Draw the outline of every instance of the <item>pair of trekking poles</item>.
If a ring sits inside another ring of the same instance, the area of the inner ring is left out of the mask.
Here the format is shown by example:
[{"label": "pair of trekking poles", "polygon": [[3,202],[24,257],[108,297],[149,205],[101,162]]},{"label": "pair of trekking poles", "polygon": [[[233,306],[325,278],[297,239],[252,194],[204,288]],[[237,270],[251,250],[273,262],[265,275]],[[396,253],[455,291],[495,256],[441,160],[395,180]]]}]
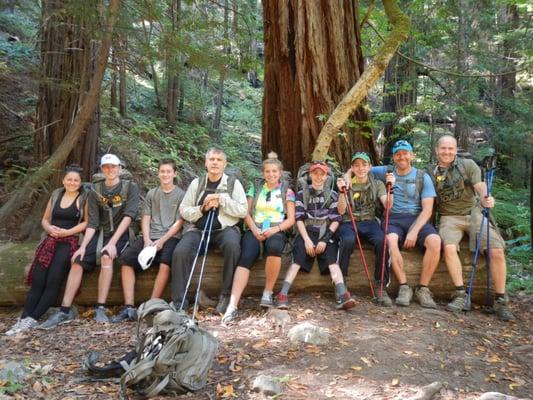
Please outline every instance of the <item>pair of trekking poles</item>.
[{"label": "pair of trekking poles", "polygon": [[194,325],[198,304],[201,285],[203,277],[208,250],[212,229],[214,219],[216,218],[216,208],[211,208],[208,212],[207,217],[201,236],[200,242],[196,253],[193,262],[190,274],[187,282],[186,287],[180,307],[178,311],[183,310],[188,292],[196,267],[199,256],[203,248],[203,256],[199,275],[192,316],[192,322]]},{"label": "pair of trekking poles", "polygon": [[[480,228],[476,240],[476,246],[472,263],[471,273],[469,283],[467,290],[467,296],[463,310],[466,311],[470,310],[471,304],[471,297],[478,259],[481,252],[481,243],[485,220],[486,220],[486,253],[485,257],[486,271],[486,286],[485,301],[486,305],[490,305],[490,290],[491,286],[490,277],[490,208],[483,208]],[[496,168],[497,158],[496,154],[487,157],[483,161],[483,166],[485,170],[485,181],[487,189],[486,197],[490,197]]]},{"label": "pair of trekking poles", "polygon": [[[390,205],[390,198],[392,191],[392,185],[387,182],[386,187],[387,193],[385,214],[384,231],[384,240],[382,254],[381,277],[380,281],[379,296],[376,297],[374,288],[367,263],[364,254],[360,238],[358,233],[356,221],[352,211],[350,199],[349,200],[347,186],[342,190],[348,209],[350,217],[355,234],[356,240],[360,254],[361,261],[363,265],[369,284],[372,297],[377,303],[383,300],[383,293],[385,270],[385,263],[387,247],[387,241],[386,237],[388,228]],[[387,166],[386,174],[394,172],[392,166]]]}]

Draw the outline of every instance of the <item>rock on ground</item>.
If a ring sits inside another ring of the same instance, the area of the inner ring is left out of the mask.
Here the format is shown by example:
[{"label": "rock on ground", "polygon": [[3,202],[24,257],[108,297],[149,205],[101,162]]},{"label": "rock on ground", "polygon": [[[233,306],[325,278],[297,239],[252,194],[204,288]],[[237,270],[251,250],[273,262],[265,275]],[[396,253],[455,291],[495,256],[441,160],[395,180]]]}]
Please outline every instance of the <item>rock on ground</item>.
[{"label": "rock on ground", "polygon": [[265,395],[270,396],[278,395],[283,391],[280,385],[273,377],[265,375],[260,375],[255,378],[251,389],[255,392],[259,392]]},{"label": "rock on ground", "polygon": [[293,342],[300,342],[307,343],[315,345],[321,345],[329,343],[329,333],[325,329],[307,322],[305,322],[292,327],[288,333],[289,339]]}]

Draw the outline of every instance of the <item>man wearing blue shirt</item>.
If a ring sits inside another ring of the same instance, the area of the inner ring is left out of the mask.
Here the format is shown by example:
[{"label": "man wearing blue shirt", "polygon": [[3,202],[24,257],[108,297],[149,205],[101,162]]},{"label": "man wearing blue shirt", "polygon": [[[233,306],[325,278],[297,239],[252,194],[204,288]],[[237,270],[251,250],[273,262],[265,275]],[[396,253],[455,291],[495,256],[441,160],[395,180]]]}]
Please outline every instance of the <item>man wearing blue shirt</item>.
[{"label": "man wearing blue shirt", "polygon": [[[404,140],[398,140],[393,147],[394,174],[396,181],[393,187],[394,195],[394,203],[390,214],[387,235],[387,240],[389,245],[392,268],[399,282],[400,286],[396,304],[400,306],[408,306],[413,296],[413,290],[408,286],[403,264],[403,259],[399,247],[410,248],[417,246],[425,249],[419,283],[415,293],[415,299],[423,308],[437,308],[428,286],[440,260],[441,239],[434,227],[428,222],[431,217],[436,194],[431,179],[427,173],[417,169],[411,165],[414,156],[411,144]],[[376,177],[384,181],[386,172],[385,166],[371,168]]]}]

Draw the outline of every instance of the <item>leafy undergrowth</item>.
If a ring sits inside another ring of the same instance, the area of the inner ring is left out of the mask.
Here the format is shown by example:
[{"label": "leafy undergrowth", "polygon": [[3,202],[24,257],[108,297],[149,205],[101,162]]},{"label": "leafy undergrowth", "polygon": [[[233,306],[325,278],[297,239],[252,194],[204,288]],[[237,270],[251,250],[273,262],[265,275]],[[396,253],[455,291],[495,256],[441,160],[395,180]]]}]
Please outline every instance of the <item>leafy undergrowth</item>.
[{"label": "leafy undergrowth", "polygon": [[[362,299],[350,312],[335,311],[329,294],[304,294],[291,297],[290,322],[280,325],[258,309],[258,298],[245,298],[238,323],[227,327],[220,325],[220,317],[212,314],[212,310],[200,312],[200,325],[212,332],[219,339],[219,351],[210,373],[207,386],[201,392],[182,397],[193,400],[222,398],[259,399],[264,397],[251,391],[253,379],[260,374],[272,375],[281,383],[284,391],[280,398],[293,399],[376,399],[404,399],[415,395],[420,388],[434,381],[441,381],[445,387],[434,399],[476,399],[481,392],[496,391],[525,398],[532,393],[533,374],[528,361],[532,346],[531,328],[531,302],[525,297],[515,298],[512,308],[519,318],[517,322],[503,323],[477,309],[466,315],[455,315],[441,310],[424,310],[415,305],[408,308],[379,308]],[[80,365],[83,356],[88,350],[106,351],[107,357],[122,354],[135,344],[135,324],[98,325],[87,317],[49,332],[35,331],[9,338],[1,337],[0,356],[1,361],[14,360],[33,366],[34,371],[15,392],[22,398],[70,399],[75,398],[108,399],[117,398],[118,379],[98,381],[85,374]],[[305,321],[327,328],[330,334],[329,344],[322,346],[291,344],[286,333],[292,326]],[[15,315],[1,317],[0,327],[3,331],[14,321]]]}]

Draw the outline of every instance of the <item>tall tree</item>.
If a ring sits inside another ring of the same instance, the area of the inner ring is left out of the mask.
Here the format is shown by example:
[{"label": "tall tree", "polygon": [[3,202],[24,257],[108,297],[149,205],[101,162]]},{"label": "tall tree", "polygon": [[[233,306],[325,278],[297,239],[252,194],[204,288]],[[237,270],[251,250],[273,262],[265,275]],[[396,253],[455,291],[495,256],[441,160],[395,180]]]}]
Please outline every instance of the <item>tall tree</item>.
[{"label": "tall tree", "polygon": [[38,170],[26,178],[24,184],[13,193],[9,199],[0,209],[0,224],[4,224],[16,211],[30,201],[38,188],[50,178],[65,162],[77,144],[91,122],[99,102],[102,81],[106,69],[115,18],[120,6],[120,0],[110,0],[108,8],[108,16],[105,22],[102,40],[96,56],[94,73],[90,79],[90,84],[87,91],[83,95],[76,113],[72,116],[73,120],[61,143],[57,147],[53,153]]},{"label": "tall tree", "polygon": [[[263,113],[262,148],[264,154],[274,149],[283,160],[288,170],[296,171],[301,164],[310,157],[323,124],[324,117],[331,113],[337,104],[360,77],[363,72],[363,59],[360,47],[360,36],[356,2],[339,0],[321,1],[294,0],[281,3],[276,0],[265,0],[263,4],[264,15],[265,73]],[[353,128],[344,127],[345,137],[337,137],[332,148],[336,158],[344,165],[349,164],[350,153],[356,148],[375,154],[371,135],[362,135],[364,124],[355,124]],[[364,111],[360,108],[352,116],[354,120],[365,122],[368,118]]]},{"label": "tall tree", "polygon": [[[74,2],[66,0],[44,0],[42,4],[41,55],[41,71],[36,126],[34,137],[34,159],[41,164],[51,156],[61,143],[69,130],[89,88],[91,79],[95,70],[95,47],[91,33],[95,33],[94,24],[97,13],[97,6],[95,1],[85,2],[83,11],[75,10]],[[66,159],[65,163],[76,162],[84,168],[86,179],[90,176],[92,167],[95,165],[97,145],[99,134],[99,109],[97,105],[85,130]],[[56,175],[54,185],[60,183]]]}]

